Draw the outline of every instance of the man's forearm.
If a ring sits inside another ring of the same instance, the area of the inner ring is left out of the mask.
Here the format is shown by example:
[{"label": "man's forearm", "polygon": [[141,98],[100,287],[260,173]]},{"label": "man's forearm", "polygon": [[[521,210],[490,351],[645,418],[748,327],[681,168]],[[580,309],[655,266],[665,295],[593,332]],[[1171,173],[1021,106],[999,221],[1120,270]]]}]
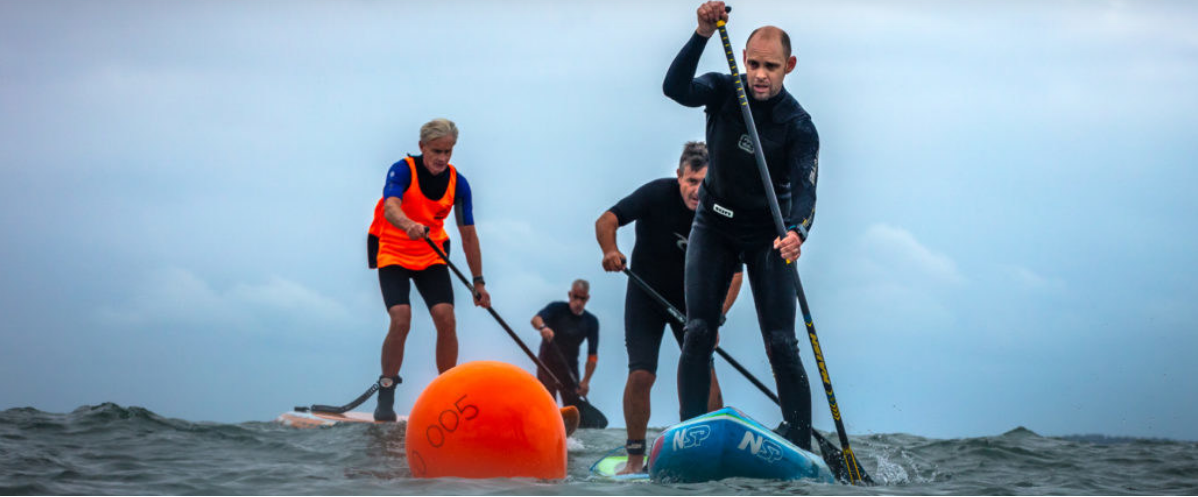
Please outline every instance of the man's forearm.
[{"label": "man's forearm", "polygon": [[591,361],[589,357],[586,363],[584,378],[582,381],[589,384],[589,382],[592,377],[597,365],[597,360],[592,360]]},{"label": "man's forearm", "polygon": [[412,222],[402,210],[402,204],[399,198],[395,197],[388,197],[384,203],[384,218],[391,224],[398,229],[406,231]]},{"label": "man's forearm", "polygon": [[702,90],[706,87],[695,82],[695,77],[700,57],[708,39],[695,32],[676,57],[669,68],[663,84],[663,92],[670,98],[686,106],[693,107],[702,106],[706,97]]},{"label": "man's forearm", "polygon": [[460,232],[462,239],[462,243],[463,251],[466,257],[468,265],[473,277],[483,276],[480,243],[476,231],[472,225],[461,229]]},{"label": "man's forearm", "polygon": [[812,131],[812,139],[801,142],[792,147],[791,169],[792,201],[790,212],[786,213],[786,228],[797,232],[802,239],[806,240],[813,223],[815,211],[816,197],[816,189],[818,178],[818,156],[819,144]]},{"label": "man's forearm", "polygon": [[610,211],[605,211],[595,223],[596,238],[603,254],[606,254],[619,248],[616,239],[616,234],[618,227],[618,220],[614,214]]}]

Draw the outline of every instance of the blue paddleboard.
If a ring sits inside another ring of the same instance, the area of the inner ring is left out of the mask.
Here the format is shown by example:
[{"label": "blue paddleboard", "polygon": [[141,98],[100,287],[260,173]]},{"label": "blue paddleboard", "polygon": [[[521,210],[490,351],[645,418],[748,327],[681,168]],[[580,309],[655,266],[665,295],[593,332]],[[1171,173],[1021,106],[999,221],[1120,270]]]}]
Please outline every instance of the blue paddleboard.
[{"label": "blue paddleboard", "polygon": [[808,479],[825,483],[835,483],[833,474],[824,461],[817,455],[799,448],[784,438],[732,407],[725,408],[690,419],[669,428],[655,439],[648,457],[649,475],[653,481],[682,482],[702,482],[734,477],[786,480]]}]

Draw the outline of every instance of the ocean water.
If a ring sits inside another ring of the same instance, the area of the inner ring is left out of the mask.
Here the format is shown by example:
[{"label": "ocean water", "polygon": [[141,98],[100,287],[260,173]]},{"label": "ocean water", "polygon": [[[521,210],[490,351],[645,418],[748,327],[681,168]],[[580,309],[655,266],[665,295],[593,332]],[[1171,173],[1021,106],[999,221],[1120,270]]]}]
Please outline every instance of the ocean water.
[{"label": "ocean water", "polygon": [[904,434],[853,436],[853,446],[866,470],[881,484],[871,487],[735,479],[695,484],[617,483],[594,480],[588,475],[589,464],[624,441],[623,429],[581,430],[569,440],[569,476],[562,482],[529,479],[413,479],[403,450],[403,426],[344,425],[305,431],[266,421],[235,424],[199,423],[162,417],[145,409],[106,404],[82,407],[68,414],[48,413],[29,408],[0,411],[0,494],[388,494],[685,495],[794,494],[868,495],[945,494],[1147,494],[1198,495],[1198,442],[1097,437],[1044,437],[1020,428],[999,436],[961,439],[934,439]]}]

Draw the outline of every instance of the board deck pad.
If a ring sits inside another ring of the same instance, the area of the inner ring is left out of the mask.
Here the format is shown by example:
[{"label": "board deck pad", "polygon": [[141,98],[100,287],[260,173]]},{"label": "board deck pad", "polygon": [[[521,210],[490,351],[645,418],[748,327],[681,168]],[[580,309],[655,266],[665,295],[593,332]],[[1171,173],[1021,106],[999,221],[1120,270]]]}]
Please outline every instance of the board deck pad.
[{"label": "board deck pad", "polygon": [[285,425],[298,428],[312,428],[347,423],[382,424],[386,425],[406,423],[407,416],[399,416],[396,422],[382,421],[375,421],[371,412],[350,411],[345,413],[305,412],[292,411],[281,414],[276,421]]},{"label": "board deck pad", "polygon": [[619,474],[627,462],[628,456],[622,452],[623,447],[619,447],[606,455],[591,466],[590,470],[592,475],[599,478],[620,481],[648,481],[649,477],[648,473]]}]

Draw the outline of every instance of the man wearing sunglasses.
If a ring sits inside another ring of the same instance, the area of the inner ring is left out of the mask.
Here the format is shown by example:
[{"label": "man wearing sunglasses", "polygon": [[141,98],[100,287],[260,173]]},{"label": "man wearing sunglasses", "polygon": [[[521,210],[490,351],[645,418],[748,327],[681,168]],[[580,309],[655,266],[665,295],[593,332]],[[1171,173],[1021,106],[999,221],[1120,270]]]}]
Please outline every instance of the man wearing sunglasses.
[{"label": "man wearing sunglasses", "polygon": [[[590,381],[597,365],[599,323],[596,317],[584,309],[589,298],[589,282],[579,279],[572,283],[567,302],[558,301],[550,303],[533,316],[531,324],[543,336],[538,356],[541,360],[562,383],[573,391],[558,391],[557,386],[544,371],[538,369],[538,378],[554,397],[560,395],[563,405],[577,405],[581,396],[587,395]],[[572,378],[580,378],[578,360],[583,340],[587,341],[587,357],[585,373],[577,385],[570,385]]]}]

